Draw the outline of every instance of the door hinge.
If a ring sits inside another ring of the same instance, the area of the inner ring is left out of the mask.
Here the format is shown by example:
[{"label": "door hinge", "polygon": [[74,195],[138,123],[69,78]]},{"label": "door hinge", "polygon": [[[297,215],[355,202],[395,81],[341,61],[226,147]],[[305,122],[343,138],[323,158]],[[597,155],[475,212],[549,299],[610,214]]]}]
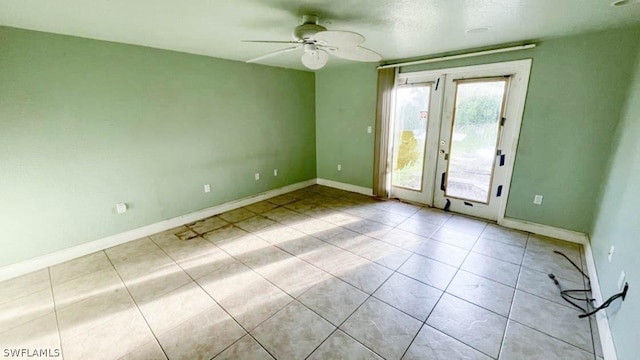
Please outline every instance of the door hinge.
[{"label": "door hinge", "polygon": [[505,162],[505,159],[506,155],[504,154],[502,154],[500,155],[499,166],[504,166]]},{"label": "door hinge", "polygon": [[504,126],[506,121],[506,118],[504,117],[501,118],[500,126]]},{"label": "door hinge", "polygon": [[443,172],[441,176],[441,181],[440,188],[442,191],[446,191],[445,178],[446,180],[446,172]]},{"label": "door hinge", "polygon": [[497,192],[496,197],[501,197],[502,191],[503,186],[501,185],[500,184],[497,188]]}]

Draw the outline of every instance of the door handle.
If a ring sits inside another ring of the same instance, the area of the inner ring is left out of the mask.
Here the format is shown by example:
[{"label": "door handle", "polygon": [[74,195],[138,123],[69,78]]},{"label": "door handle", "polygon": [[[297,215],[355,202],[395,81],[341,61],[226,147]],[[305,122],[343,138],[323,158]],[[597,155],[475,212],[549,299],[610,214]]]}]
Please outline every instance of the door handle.
[{"label": "door handle", "polygon": [[445,180],[446,176],[446,172],[443,172],[441,176],[441,181],[440,188],[442,191],[446,191]]}]

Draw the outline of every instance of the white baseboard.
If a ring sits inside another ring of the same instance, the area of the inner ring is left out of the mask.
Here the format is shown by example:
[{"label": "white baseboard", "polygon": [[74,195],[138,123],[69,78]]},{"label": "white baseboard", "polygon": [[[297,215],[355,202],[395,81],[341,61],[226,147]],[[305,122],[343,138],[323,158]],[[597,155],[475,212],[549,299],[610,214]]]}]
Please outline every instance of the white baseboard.
[{"label": "white baseboard", "polygon": [[167,230],[235,209],[316,184],[316,178],[275,189],[191,213],[176,217],[93,241],[17,263],[0,267],[0,281],[9,279],[52,266],[95,252]]},{"label": "white baseboard", "polygon": [[584,233],[558,228],[511,218],[503,218],[498,220],[499,225],[510,228],[529,232],[566,241],[582,244],[588,243],[588,236]]},{"label": "white baseboard", "polygon": [[[617,360],[617,356],[610,329],[606,311],[601,311],[595,314],[598,327],[598,329],[603,355],[605,360]],[[600,287],[590,242],[588,239],[584,245],[585,257],[587,264],[588,273],[592,290],[591,293],[597,304],[602,304],[604,300],[603,299]]]},{"label": "white baseboard", "polygon": [[317,178],[317,184],[334,188],[347,191],[354,192],[366,195],[372,196],[374,191],[370,188],[363,187],[355,185],[325,179]]}]

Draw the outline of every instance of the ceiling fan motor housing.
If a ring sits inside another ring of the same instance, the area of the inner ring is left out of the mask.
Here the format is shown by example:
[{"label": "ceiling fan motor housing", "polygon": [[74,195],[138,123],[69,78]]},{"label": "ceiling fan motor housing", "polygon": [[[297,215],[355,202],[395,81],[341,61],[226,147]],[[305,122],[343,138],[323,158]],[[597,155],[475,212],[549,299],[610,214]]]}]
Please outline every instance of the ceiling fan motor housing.
[{"label": "ceiling fan motor housing", "polygon": [[313,41],[315,34],[321,31],[326,31],[327,29],[325,27],[318,24],[318,16],[314,15],[304,15],[302,21],[303,19],[303,24],[296,27],[293,33],[294,40]]}]

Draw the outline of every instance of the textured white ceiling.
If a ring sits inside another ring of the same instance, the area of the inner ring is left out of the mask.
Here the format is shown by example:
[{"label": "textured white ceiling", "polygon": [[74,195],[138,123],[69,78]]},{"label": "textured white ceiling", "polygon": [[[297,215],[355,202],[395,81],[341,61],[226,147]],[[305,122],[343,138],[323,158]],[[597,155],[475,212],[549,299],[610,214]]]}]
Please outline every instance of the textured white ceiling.
[{"label": "textured white ceiling", "polygon": [[[445,52],[534,39],[542,39],[640,23],[640,0],[633,0],[631,5],[614,8],[609,0],[313,0],[75,0],[0,0],[0,24],[9,26],[152,47],[242,61],[285,47],[277,44],[262,44],[240,43],[241,39],[289,40],[294,27],[298,25],[302,14],[313,13],[321,17],[320,23],[331,30],[349,30],[361,33],[367,38],[365,46],[378,52],[387,60],[415,57]],[[293,52],[260,63],[304,70],[300,62],[301,52]],[[467,35],[467,29],[489,26],[488,32]],[[343,62],[333,58],[329,64]]]}]

